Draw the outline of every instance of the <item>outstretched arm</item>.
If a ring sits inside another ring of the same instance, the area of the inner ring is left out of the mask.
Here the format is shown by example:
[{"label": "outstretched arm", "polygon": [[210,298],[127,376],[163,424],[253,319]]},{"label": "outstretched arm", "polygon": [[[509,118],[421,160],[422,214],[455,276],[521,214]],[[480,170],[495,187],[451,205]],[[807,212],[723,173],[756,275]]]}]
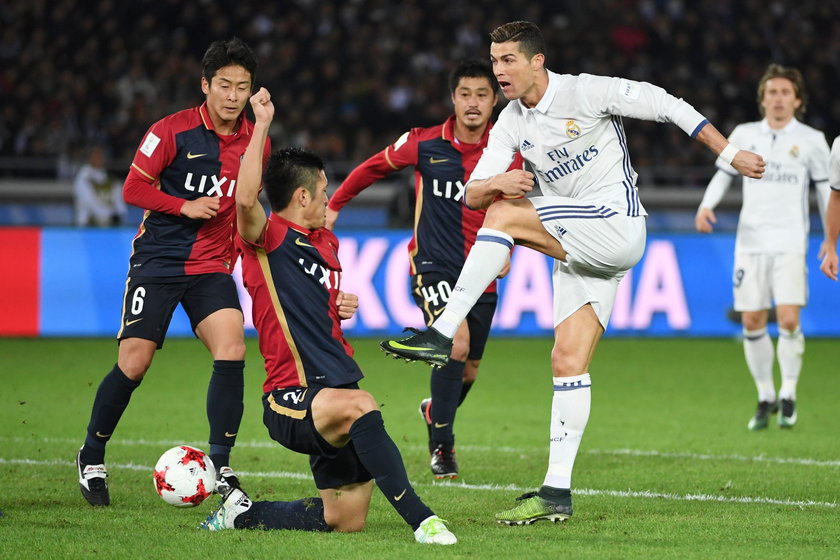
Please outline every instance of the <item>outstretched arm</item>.
[{"label": "outstretched arm", "polygon": [[264,88],[261,89],[249,99],[255,115],[255,124],[253,134],[242,160],[237,180],[236,196],[237,226],[239,234],[247,241],[256,242],[261,238],[267,218],[264,210],[258,199],[262,176],[263,166],[263,158],[270,125],[274,115],[274,107],[268,91]]},{"label": "outstretched arm", "polygon": [[706,123],[695,138],[702,142],[717,155],[732,166],[739,173],[744,176],[760,180],[765,170],[765,162],[760,155],[744,150],[739,149],[731,144],[711,123]]}]

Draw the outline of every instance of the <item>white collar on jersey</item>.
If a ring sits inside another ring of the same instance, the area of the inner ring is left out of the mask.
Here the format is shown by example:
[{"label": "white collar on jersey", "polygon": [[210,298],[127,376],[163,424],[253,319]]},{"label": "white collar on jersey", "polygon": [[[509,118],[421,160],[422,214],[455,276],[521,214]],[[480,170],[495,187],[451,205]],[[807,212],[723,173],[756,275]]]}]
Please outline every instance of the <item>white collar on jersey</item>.
[{"label": "white collar on jersey", "polygon": [[766,117],[760,121],[760,128],[763,133],[780,134],[784,133],[786,134],[794,131],[799,125],[799,121],[795,117],[791,119],[791,121],[781,129],[772,129],[769,124],[769,123]]},{"label": "white collar on jersey", "polygon": [[547,113],[559,87],[560,76],[550,70],[546,70],[548,77],[548,86],[543,96],[535,107],[531,108],[526,107],[522,102],[521,98],[517,100],[521,110],[525,113],[532,111],[538,111],[543,114]]}]

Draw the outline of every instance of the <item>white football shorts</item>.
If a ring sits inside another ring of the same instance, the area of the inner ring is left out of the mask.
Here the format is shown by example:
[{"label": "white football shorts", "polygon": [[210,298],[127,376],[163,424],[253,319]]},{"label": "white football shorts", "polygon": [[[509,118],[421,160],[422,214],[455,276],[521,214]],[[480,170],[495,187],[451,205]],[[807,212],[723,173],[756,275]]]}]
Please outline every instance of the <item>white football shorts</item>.
[{"label": "white football shorts", "polygon": [[553,196],[542,196],[527,199],[533,203],[545,229],[560,242],[567,254],[566,262],[555,260],[553,273],[554,305],[554,325],[559,324],[584,305],[590,303],[604,329],[608,323],[618,286],[625,273],[637,263],[644,253],[646,236],[645,218],[625,216],[607,207],[584,203],[577,199]]},{"label": "white football shorts", "polygon": [[747,254],[736,253],[733,276],[734,307],[736,311],[757,311],[770,309],[775,301],[775,305],[791,305],[804,306],[808,300],[807,267],[804,254],[790,253],[764,254],[755,253]]}]

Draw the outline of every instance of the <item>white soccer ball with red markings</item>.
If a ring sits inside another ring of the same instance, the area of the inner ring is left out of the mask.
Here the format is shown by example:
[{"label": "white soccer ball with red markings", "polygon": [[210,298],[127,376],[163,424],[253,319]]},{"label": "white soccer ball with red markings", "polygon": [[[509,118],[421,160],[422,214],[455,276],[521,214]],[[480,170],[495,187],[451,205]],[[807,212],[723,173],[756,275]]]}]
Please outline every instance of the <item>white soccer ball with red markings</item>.
[{"label": "white soccer ball with red markings", "polygon": [[208,455],[199,449],[184,445],[166,450],[155,465],[154,474],[155,489],[164,501],[171,505],[178,507],[193,507],[198,505],[213,493],[216,485],[216,470]]}]

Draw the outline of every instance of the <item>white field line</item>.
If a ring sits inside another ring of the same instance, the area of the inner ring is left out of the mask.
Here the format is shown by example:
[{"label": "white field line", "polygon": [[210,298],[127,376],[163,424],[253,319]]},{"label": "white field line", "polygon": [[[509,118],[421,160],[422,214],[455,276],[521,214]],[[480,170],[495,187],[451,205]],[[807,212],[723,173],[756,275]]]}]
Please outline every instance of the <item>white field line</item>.
[{"label": "white field line", "polygon": [[[573,491],[576,495],[599,496],[609,496],[623,498],[661,499],[675,501],[688,501],[730,503],[763,504],[789,506],[800,508],[810,507],[837,508],[837,502],[824,502],[808,500],[775,499],[766,497],[736,496],[735,497],[704,494],[681,494],[626,490],[605,490],[582,488],[577,488]],[[493,491],[526,492],[534,489],[510,485],[484,484],[470,484],[459,482],[418,483],[412,482],[415,487],[447,487],[475,491]],[[236,471],[241,476],[265,478],[306,480],[311,480],[311,474],[283,471]],[[66,468],[75,467],[75,461],[56,460],[8,459],[0,458],[0,465],[52,466]],[[112,469],[119,469],[152,472],[152,466],[133,463],[109,464]]]},{"label": "white field line", "polygon": [[[796,457],[771,457],[763,455],[751,456],[732,454],[723,454],[719,455],[682,452],[666,452],[654,450],[622,449],[581,449],[580,454],[603,455],[617,455],[641,457],[670,458],[704,461],[730,461],[756,463],[785,464],[820,467],[840,467],[840,460],[830,460]],[[206,442],[174,440],[121,439],[116,437],[109,445],[138,446],[153,446],[162,449],[184,444],[201,448],[207,446]],[[547,454],[547,448],[521,448],[505,446],[496,447],[468,445],[459,445],[457,449],[465,451],[506,453],[515,454]],[[32,443],[36,441],[47,443],[80,445],[83,440],[68,438],[43,438],[35,439],[19,437],[0,437],[0,442]],[[236,448],[281,448],[276,442],[267,439],[263,441],[237,441]],[[399,445],[401,449],[425,449],[425,445]]]}]

